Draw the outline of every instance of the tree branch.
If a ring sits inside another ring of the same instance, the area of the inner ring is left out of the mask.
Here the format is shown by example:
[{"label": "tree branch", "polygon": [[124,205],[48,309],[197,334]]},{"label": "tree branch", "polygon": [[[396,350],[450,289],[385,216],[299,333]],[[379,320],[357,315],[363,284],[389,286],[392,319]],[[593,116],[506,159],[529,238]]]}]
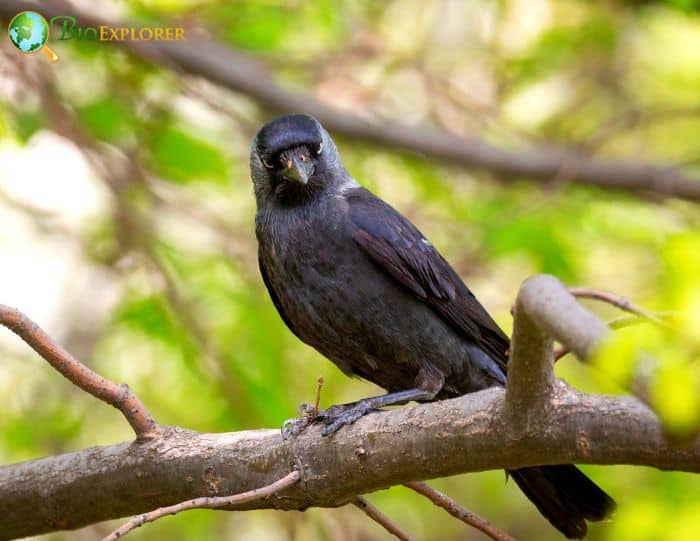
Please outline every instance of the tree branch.
[{"label": "tree branch", "polygon": [[[616,318],[607,322],[607,326],[611,329],[615,330],[645,323],[656,323],[655,321],[645,317],[633,315],[634,316],[624,316]],[[559,345],[554,350],[554,361],[555,363],[570,352],[566,347]],[[661,318],[661,325],[666,325]]]},{"label": "tree branch", "polygon": [[[512,417],[514,426],[529,427],[530,422],[538,423],[547,407],[554,382],[553,363],[553,338],[539,327],[530,311],[533,302],[537,300],[539,293],[528,294],[533,289],[538,289],[538,284],[527,281],[520,291],[515,303],[513,331],[510,349],[508,369],[506,413]],[[524,287],[530,282],[530,287]]]},{"label": "tree branch", "polygon": [[203,434],[168,427],[149,440],[103,447],[0,467],[0,516],[4,517],[0,540],[74,528],[104,520],[136,514],[203,496],[214,497],[244,492],[273,483],[299,464],[303,482],[268,498],[231,507],[237,509],[263,508],[304,509],[311,506],[332,507],[352,502],[357,495],[416,480],[491,469],[516,469],[535,465],[568,463],[635,464],[700,473],[700,437],[683,447],[667,440],[662,425],[648,407],[634,397],[609,397],[583,394],[556,380],[541,388],[543,414],[536,423],[517,423],[510,412],[514,396],[524,400],[527,383],[523,369],[531,365],[545,379],[551,368],[551,351],[542,335],[550,335],[585,359],[609,331],[602,322],[578,304],[560,282],[546,275],[526,280],[517,298],[515,317],[516,332],[508,389],[493,388],[450,400],[371,414],[329,438],[320,438],[320,427],[312,426],[294,440],[283,442],[279,430],[262,430],[223,434]]},{"label": "tree branch", "polygon": [[[700,473],[700,436],[683,447],[668,441],[657,418],[641,401],[631,397],[605,397],[580,393],[552,377],[551,336],[585,360],[609,332],[606,326],[578,303],[559,281],[550,276],[536,276],[524,282],[516,302],[514,336],[507,389],[493,388],[454,399],[372,414],[329,438],[320,438],[320,427],[313,426],[292,441],[284,442],[278,430],[263,430],[225,434],[200,434],[177,428],[158,428],[134,396],[123,395],[123,388],[103,379],[79,363],[19,311],[0,305],[0,319],[71,381],[96,396],[121,408],[139,434],[152,434],[152,438],[0,467],[0,516],[4,516],[0,540],[71,528],[180,503],[170,510],[189,505],[188,501],[213,502],[207,498],[243,493],[274,483],[299,466],[303,482],[269,498],[245,503],[235,498],[227,500],[227,508],[305,509],[310,506],[339,506],[356,500],[357,495],[403,483],[466,472],[562,463],[635,464]],[[524,422],[514,413],[519,405],[525,412],[538,412],[538,422]]]},{"label": "tree branch", "polygon": [[[605,323],[577,302],[573,295],[553,276],[539,275],[530,278],[523,283],[516,301],[516,311],[515,322],[522,318],[532,320],[546,334],[568,348],[582,361],[588,359],[610,331]],[[514,366],[508,366],[510,371]]]},{"label": "tree branch", "polygon": [[363,497],[359,496],[354,499],[352,503],[366,514],[366,515],[379,524],[390,533],[402,541],[417,541],[414,537],[407,533],[394,521],[385,515]]},{"label": "tree branch", "polygon": [[596,300],[608,303],[621,310],[631,313],[648,320],[658,325],[664,326],[668,325],[659,315],[638,306],[633,303],[628,299],[610,292],[581,287],[573,287],[568,289],[572,295],[578,298],[584,298]]},{"label": "tree branch", "polygon": [[0,541],[63,529],[71,529],[109,519],[130,516],[204,495],[217,496],[244,492],[269,483],[285,475],[298,461],[303,465],[302,482],[280,494],[236,508],[305,509],[309,507],[336,507],[352,501],[356,496],[411,481],[493,469],[515,469],[534,465],[571,463],[644,465],[664,469],[700,473],[700,438],[682,448],[667,440],[662,426],[651,410],[634,397],[607,397],[582,394],[561,384],[557,390],[557,399],[540,423],[533,423],[526,433],[509,425],[501,414],[504,403],[505,390],[494,388],[454,399],[372,414],[327,439],[320,436],[320,427],[312,426],[295,440],[284,443],[278,430],[259,430],[217,434],[201,434],[177,428],[167,428],[159,438],[141,443],[124,443],[0,467],[0,514],[3,518]]},{"label": "tree branch", "polygon": [[8,328],[21,338],[54,368],[75,385],[100,400],[120,410],[134,431],[139,441],[157,436],[159,427],[147,409],[126,384],[119,385],[100,376],[71,355],[58,344],[33,321],[17,309],[0,304],[0,324]]},{"label": "tree branch", "polygon": [[116,541],[131,531],[145,524],[159,519],[169,515],[174,515],[183,511],[202,508],[213,509],[220,509],[261,499],[281,491],[299,481],[301,477],[299,471],[294,470],[282,478],[266,486],[250,490],[246,492],[229,496],[211,497],[201,497],[158,509],[135,517],[122,526],[105,537],[102,541]]},{"label": "tree branch", "polygon": [[[143,59],[175,71],[200,77],[249,97],[272,111],[285,113],[302,112],[315,116],[332,132],[386,147],[404,150],[467,167],[485,170],[502,179],[526,179],[548,182],[557,179],[593,186],[603,189],[660,195],[700,202],[700,179],[691,177],[674,167],[631,160],[593,159],[581,152],[555,147],[537,147],[516,151],[498,147],[480,139],[461,137],[438,129],[422,128],[389,122],[378,124],[356,115],[344,112],[323,103],[310,96],[289,91],[275,82],[262,63],[247,55],[234,51],[212,40],[197,39],[183,42],[169,41],[124,41],[117,44]],[[81,24],[96,26],[114,23],[80,11],[62,1],[46,0],[40,4],[21,0],[6,0],[0,3],[0,17],[7,19],[20,11],[34,7],[49,18],[59,14],[74,14]],[[122,21],[119,26],[128,25]]]},{"label": "tree branch", "polygon": [[[268,484],[286,474],[294,464],[303,464],[303,481],[281,494],[235,508],[305,509],[310,506],[340,506],[353,500],[357,495],[403,483],[466,472],[562,463],[635,464],[700,473],[700,437],[685,447],[669,442],[659,421],[647,407],[634,397],[607,397],[583,394],[552,380],[553,398],[544,404],[544,415],[537,423],[517,424],[507,413],[504,389],[493,388],[454,399],[369,415],[329,438],[320,438],[320,427],[312,426],[299,437],[284,443],[278,430],[263,430],[225,434],[200,434],[170,427],[153,440],[91,449],[0,468],[0,511],[4,524],[0,540],[80,526],[172,504],[201,496],[233,494]],[[585,359],[608,332],[604,324],[577,303],[558,281],[546,275],[526,280],[517,298],[515,331],[507,400],[524,399],[528,380],[524,367],[532,366],[545,379],[552,363],[545,332]],[[547,386],[538,385],[546,397]]]},{"label": "tree branch", "polygon": [[436,505],[443,508],[450,514],[461,521],[481,531],[495,541],[517,541],[515,538],[497,528],[484,519],[471,512],[444,494],[437,490],[422,482],[411,482],[405,484],[405,486],[426,497]]}]

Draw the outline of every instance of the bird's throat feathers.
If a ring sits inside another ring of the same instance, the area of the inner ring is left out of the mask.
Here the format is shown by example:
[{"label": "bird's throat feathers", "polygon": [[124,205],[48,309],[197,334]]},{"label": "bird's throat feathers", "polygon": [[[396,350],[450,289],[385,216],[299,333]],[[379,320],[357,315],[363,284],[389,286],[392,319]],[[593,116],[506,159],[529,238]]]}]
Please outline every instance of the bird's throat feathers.
[{"label": "bird's throat feathers", "polygon": [[324,178],[320,174],[316,174],[311,177],[305,185],[297,182],[279,182],[273,187],[274,195],[273,199],[274,203],[282,207],[286,207],[299,206],[312,200],[327,188],[327,184]]}]

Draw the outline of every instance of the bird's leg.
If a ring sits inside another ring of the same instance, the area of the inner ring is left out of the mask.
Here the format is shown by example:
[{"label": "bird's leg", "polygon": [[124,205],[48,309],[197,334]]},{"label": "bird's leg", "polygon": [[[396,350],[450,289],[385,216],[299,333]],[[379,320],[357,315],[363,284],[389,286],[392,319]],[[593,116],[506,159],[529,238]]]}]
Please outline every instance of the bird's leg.
[{"label": "bird's leg", "polygon": [[324,418],[320,419],[327,425],[322,431],[323,437],[332,434],[344,425],[350,425],[366,414],[386,406],[406,404],[411,401],[429,401],[435,398],[444,385],[444,374],[427,363],[419,369],[415,382],[415,388],[361,400],[355,403],[336,407],[342,409],[334,411],[332,407],[324,413]]},{"label": "bird's leg", "polygon": [[[285,441],[298,436],[309,426],[315,423],[321,423],[330,424],[343,413],[357,406],[361,401],[336,405],[324,410],[318,410],[314,404],[304,403],[300,404],[297,411],[298,417],[285,420],[281,428],[282,437]],[[374,397],[378,399],[383,397]]]},{"label": "bird's leg", "polygon": [[327,425],[322,431],[322,435],[325,436],[332,434],[344,425],[348,425],[353,423],[363,416],[382,407],[405,404],[411,401],[428,401],[433,399],[439,390],[427,389],[419,387],[415,388],[364,399],[354,403],[335,406],[319,413],[320,420]]},{"label": "bird's leg", "polygon": [[336,405],[324,410],[316,411],[313,405],[305,403],[300,405],[298,409],[299,418],[287,419],[283,424],[281,430],[284,440],[296,437],[312,424],[321,422],[326,425],[322,431],[322,435],[326,436],[335,432],[344,425],[349,425],[365,415],[386,406],[406,404],[411,401],[425,401],[433,399],[438,391],[419,388],[414,388],[407,390],[363,399],[356,402]]},{"label": "bird's leg", "polygon": [[432,401],[442,388],[444,383],[444,376],[437,370],[430,368],[421,368],[415,380],[416,387],[410,389],[364,399],[351,403],[336,405],[324,410],[318,411],[312,404],[302,404],[299,408],[299,418],[285,421],[282,427],[282,434],[284,439],[297,436],[313,423],[321,422],[326,425],[322,431],[322,436],[327,436],[334,433],[343,426],[352,424],[363,416],[386,406],[402,405],[412,401]]}]

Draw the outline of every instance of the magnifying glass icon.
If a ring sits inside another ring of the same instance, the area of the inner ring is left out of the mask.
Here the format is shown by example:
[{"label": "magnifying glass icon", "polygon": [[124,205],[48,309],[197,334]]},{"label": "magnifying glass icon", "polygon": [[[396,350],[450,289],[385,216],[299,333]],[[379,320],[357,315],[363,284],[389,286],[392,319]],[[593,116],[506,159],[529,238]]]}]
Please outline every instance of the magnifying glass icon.
[{"label": "magnifying glass icon", "polygon": [[47,20],[41,14],[31,11],[23,11],[14,16],[10,22],[8,29],[9,33],[9,38],[13,45],[21,52],[27,54],[32,54],[41,50],[52,63],[58,62],[59,59],[57,55],[47,44],[50,34],[50,26]]}]

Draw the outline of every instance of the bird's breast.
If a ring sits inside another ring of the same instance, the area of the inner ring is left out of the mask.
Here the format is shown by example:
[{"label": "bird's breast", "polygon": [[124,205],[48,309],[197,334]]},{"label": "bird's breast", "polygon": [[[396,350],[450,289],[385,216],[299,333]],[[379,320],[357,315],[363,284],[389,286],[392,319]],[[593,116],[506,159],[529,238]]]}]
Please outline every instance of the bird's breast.
[{"label": "bird's breast", "polygon": [[456,374],[452,363],[463,364],[460,370],[469,368],[458,360],[466,355],[465,345],[457,334],[409,291],[376,266],[354,241],[351,228],[342,222],[342,214],[313,217],[276,215],[274,222],[259,220],[258,233],[261,260],[266,270],[270,286],[279,301],[279,309],[299,337],[331,360],[344,372],[360,376],[390,390],[399,390],[412,387],[421,365],[426,362],[435,363],[448,380]]}]

